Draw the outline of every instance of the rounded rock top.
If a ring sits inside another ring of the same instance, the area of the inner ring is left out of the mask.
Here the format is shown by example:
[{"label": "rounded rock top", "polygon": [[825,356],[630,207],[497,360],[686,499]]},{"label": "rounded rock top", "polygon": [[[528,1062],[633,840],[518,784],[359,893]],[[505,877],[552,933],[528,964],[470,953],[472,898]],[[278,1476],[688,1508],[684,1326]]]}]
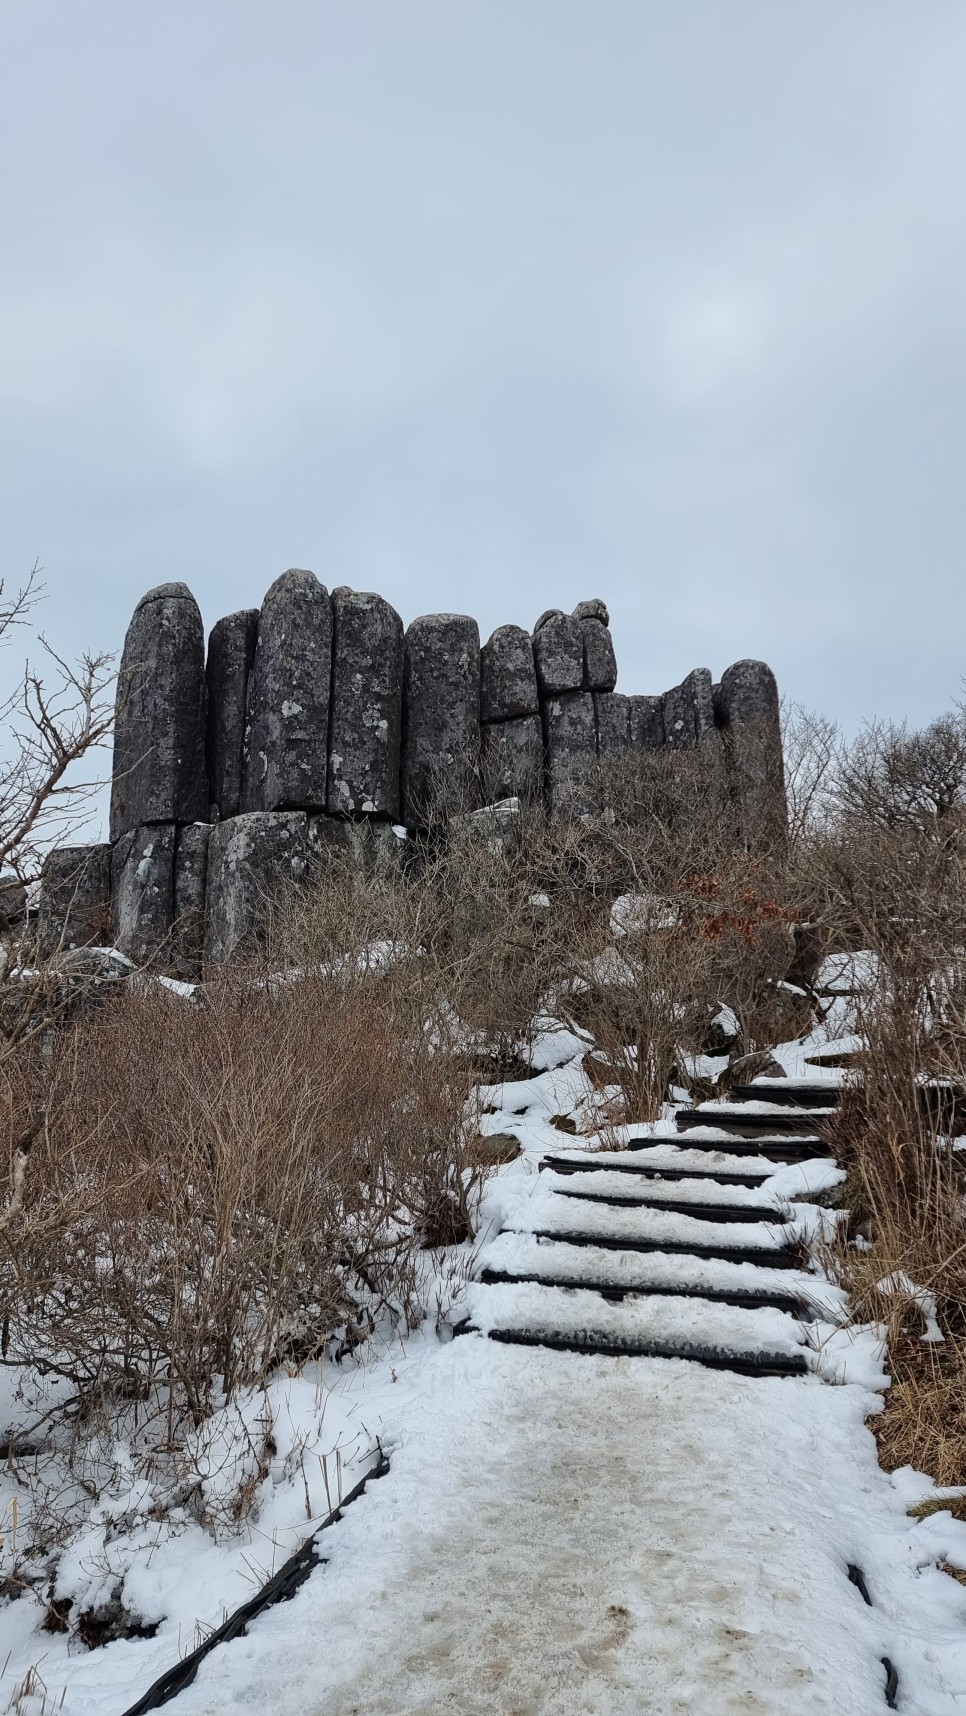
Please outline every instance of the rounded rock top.
[{"label": "rounded rock top", "polygon": [[197,607],[196,599],[186,583],[178,581],[174,581],[161,584],[153,588],[144,594],[136,605],[135,613],[155,602],[165,600],[185,600]]},{"label": "rounded rock top", "polygon": [[601,598],[592,598],[578,603],[573,611],[573,617],[579,620],[591,619],[599,620],[604,626],[609,626],[610,622],[609,610],[606,603]]}]

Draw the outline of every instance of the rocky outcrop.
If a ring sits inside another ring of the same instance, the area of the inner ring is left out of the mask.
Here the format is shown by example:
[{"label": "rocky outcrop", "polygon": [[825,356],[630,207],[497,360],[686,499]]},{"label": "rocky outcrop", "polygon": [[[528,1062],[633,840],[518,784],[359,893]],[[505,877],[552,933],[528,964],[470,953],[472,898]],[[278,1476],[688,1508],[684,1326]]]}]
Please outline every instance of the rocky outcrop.
[{"label": "rocky outcrop", "polygon": [[663,701],[663,717],[665,742],[671,749],[687,749],[708,741],[715,733],[715,717],[711,675],[706,668],[698,668],[689,673],[680,685],[665,693]]},{"label": "rocky outcrop", "polygon": [[483,803],[496,803],[512,797],[535,801],[541,799],[543,790],[544,748],[542,723],[539,715],[533,714],[483,726],[482,735],[481,778]]},{"label": "rocky outcrop", "polygon": [[583,689],[599,692],[612,692],[616,686],[618,672],[615,652],[609,627],[609,614],[605,603],[598,598],[579,603],[572,616],[579,621],[583,636],[584,662]]},{"label": "rocky outcrop", "polygon": [[41,873],[38,912],[38,940],[40,957],[49,958],[59,950],[84,946],[109,944],[111,937],[111,872],[112,850],[109,843],[58,848],[46,854]]},{"label": "rocky outcrop", "polygon": [[311,571],[291,569],[278,578],[267,593],[260,612],[256,650],[248,684],[247,728],[243,767],[242,805],[245,812],[325,808],[327,795],[328,731],[332,644],[332,613],[328,592]]},{"label": "rocky outcrop", "polygon": [[747,845],[768,847],[784,840],[787,834],[787,810],[785,793],[779,695],[774,673],[763,661],[741,660],[724,671],[717,694],[717,710],[723,736],[729,783]]},{"label": "rocky outcrop", "polygon": [[248,683],[258,636],[259,610],[238,611],[218,621],[209,636],[206,670],[207,708],[206,751],[210,820],[215,821],[234,816],[240,810]]},{"label": "rocky outcrop", "polygon": [[406,632],[404,658],[404,715],[402,761],[402,795],[405,822],[412,827],[423,826],[435,810],[445,813],[472,808],[478,792],[480,737],[480,646],[477,622],[463,615],[436,614],[415,619]]},{"label": "rocky outcrop", "polygon": [[659,695],[631,695],[628,699],[629,706],[630,744],[633,750],[661,750],[665,745],[664,722],[664,699]]},{"label": "rocky outcrop", "polygon": [[326,809],[333,815],[375,815],[398,822],[402,725],[403,627],[398,613],[380,596],[339,588],[332,593],[333,651]]},{"label": "rocky outcrop", "polygon": [[198,606],[186,585],[169,582],[150,591],[139,602],[125,638],[117,687],[110,835],[112,841],[142,825],[193,820],[207,816],[208,804],[205,755],[205,676],[203,624]]},{"label": "rocky outcrop", "polygon": [[481,719],[483,723],[494,723],[539,714],[539,700],[533,642],[527,632],[514,624],[498,627],[481,650]]},{"label": "rocky outcrop", "polygon": [[592,693],[578,692],[548,700],[543,706],[544,738],[546,754],[546,784],[549,807],[554,813],[563,814],[589,808],[593,798],[592,778],[597,758],[596,715]]},{"label": "rocky outcrop", "polygon": [[111,870],[111,903],[115,945],[137,968],[157,964],[169,969],[174,963],[171,941],[174,922],[174,863],[178,831],[176,825],[170,823],[145,826],[127,833],[114,846]]},{"label": "rocky outcrop", "polygon": [[534,630],[533,645],[538,684],[541,700],[580,691],[584,684],[584,636],[581,621],[573,615],[567,615],[558,610],[551,610],[540,617]]},{"label": "rocky outcrop", "polygon": [[173,875],[173,914],[174,966],[178,976],[189,981],[197,981],[201,975],[205,920],[207,864],[211,826],[201,822],[180,828],[176,838]]},{"label": "rocky outcrop", "polygon": [[206,966],[254,955],[260,944],[274,906],[281,902],[292,885],[304,881],[308,858],[307,817],[300,811],[246,813],[212,828],[208,852],[204,952]]},{"label": "rocky outcrop", "polygon": [[613,692],[599,692],[594,694],[594,700],[597,730],[597,743],[598,755],[602,759],[624,756],[629,752],[631,739],[630,724],[630,699],[621,693]]}]

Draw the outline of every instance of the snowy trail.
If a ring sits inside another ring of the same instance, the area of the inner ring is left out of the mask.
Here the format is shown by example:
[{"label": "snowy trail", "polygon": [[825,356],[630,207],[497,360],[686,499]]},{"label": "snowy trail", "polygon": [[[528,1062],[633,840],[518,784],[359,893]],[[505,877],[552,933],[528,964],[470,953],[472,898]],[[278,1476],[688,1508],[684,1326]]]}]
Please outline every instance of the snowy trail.
[{"label": "snowy trail", "polygon": [[[901,1531],[902,1501],[877,1464],[873,1439],[862,1422],[871,1400],[861,1387],[831,1388],[816,1380],[753,1380],[711,1373],[682,1361],[582,1358],[537,1350],[503,1349],[467,1336],[402,1378],[391,1475],[353,1506],[325,1545],[329,1560],[292,1602],[262,1617],[247,1638],[213,1655],[176,1705],[182,1716],[228,1716],[255,1708],[282,1716],[400,1716],[404,1712],[522,1716],[765,1713],[833,1712],[880,1716],[885,1707],[882,1655],[908,1657],[917,1606],[913,1568],[900,1568],[909,1591],[880,1590],[881,1539]],[[877,1606],[870,1610],[846,1577],[849,1562],[865,1568]]]}]

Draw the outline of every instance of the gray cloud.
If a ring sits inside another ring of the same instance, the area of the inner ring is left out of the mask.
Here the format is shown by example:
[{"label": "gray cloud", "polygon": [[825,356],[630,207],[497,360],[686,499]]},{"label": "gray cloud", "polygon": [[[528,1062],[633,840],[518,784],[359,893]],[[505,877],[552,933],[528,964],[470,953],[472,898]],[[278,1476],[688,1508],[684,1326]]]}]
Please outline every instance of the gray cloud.
[{"label": "gray cloud", "polygon": [[611,603],[625,689],[660,690],[694,665],[765,655],[788,694],[854,723],[869,714],[926,719],[960,691],[963,650],[966,107],[961,96],[966,20],[960,1],[818,0],[812,4],[557,0],[283,0],[180,0],[150,9],[110,0],[7,2],[0,10],[1,204],[5,262],[0,281],[0,463],[7,577],[42,558],[52,599],[45,620],[58,643],[117,648],[136,596],[166,577],[189,581],[207,618],[255,601],[286,564],[311,565],[325,581],[381,589],[407,617],[437,608],[471,610],[485,629],[599,592]]}]

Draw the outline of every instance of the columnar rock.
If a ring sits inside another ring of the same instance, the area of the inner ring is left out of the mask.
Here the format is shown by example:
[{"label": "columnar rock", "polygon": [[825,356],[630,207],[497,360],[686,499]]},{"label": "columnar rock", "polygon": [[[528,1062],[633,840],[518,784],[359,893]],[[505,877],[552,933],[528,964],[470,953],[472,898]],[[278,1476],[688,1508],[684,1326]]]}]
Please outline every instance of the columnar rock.
[{"label": "columnar rock", "polygon": [[204,936],[207,860],[211,824],[196,823],[181,827],[177,832],[173,876],[174,961],[179,976],[192,981],[200,977]]},{"label": "columnar rock", "polygon": [[208,807],[205,758],[205,685],[204,634],[200,611],[186,584],[169,582],[148,592],[138,604],[126,635],[118,678],[110,827],[111,841],[144,824],[195,820],[206,816]]},{"label": "columnar rock", "polygon": [[276,580],[267,593],[260,612],[256,650],[248,684],[248,716],[243,768],[242,807],[245,811],[324,808],[326,792],[332,629],[331,602],[327,591],[311,571],[291,568]]},{"label": "columnar rock", "polygon": [[484,724],[535,715],[540,712],[533,642],[527,632],[514,624],[498,627],[481,650],[481,719]]},{"label": "columnar rock", "polygon": [[597,755],[596,720],[593,694],[578,692],[545,701],[542,706],[546,760],[546,784],[550,809],[560,812],[590,808],[593,797],[592,777],[595,771]]},{"label": "columnar rock", "polygon": [[228,615],[217,622],[209,637],[206,669],[207,703],[206,750],[210,820],[215,821],[236,815],[240,809],[248,681],[254,657],[258,633],[259,611],[251,608]]},{"label": "columnar rock", "polygon": [[174,919],[174,868],[177,827],[173,824],[154,824],[129,831],[115,844],[112,857],[111,900],[115,945],[138,967],[156,963],[167,968],[173,964],[172,934]]},{"label": "columnar rock", "polygon": [[403,627],[399,615],[381,596],[339,588],[332,592],[333,650],[326,807],[331,815],[373,814],[397,822],[400,812],[399,794],[402,721]]},{"label": "columnar rock", "polygon": [[482,729],[481,779],[484,803],[491,804],[513,797],[535,801],[543,795],[544,751],[542,722],[538,713],[486,725]]},{"label": "columnar rock", "polygon": [[600,758],[618,757],[626,754],[630,747],[630,699],[621,693],[611,692],[599,692],[594,694],[594,701],[597,731],[597,749]]},{"label": "columnar rock", "polygon": [[105,844],[63,847],[48,852],[43,863],[39,890],[38,937],[40,957],[46,958],[63,949],[93,945],[109,945],[111,940],[111,845]]},{"label": "columnar rock", "polygon": [[442,614],[419,617],[410,624],[405,636],[402,774],[404,821],[414,828],[424,824],[434,807],[447,811],[471,808],[478,791],[480,736],[480,648],[477,622],[465,616]]},{"label": "columnar rock", "polygon": [[663,701],[665,744],[674,749],[683,749],[706,743],[715,732],[714,704],[710,671],[700,667],[689,673],[680,685],[665,693]]},{"label": "columnar rock", "polygon": [[632,695],[628,698],[630,725],[630,743],[632,750],[659,750],[665,745],[663,697],[651,695]]},{"label": "columnar rock", "polygon": [[721,678],[718,703],[730,780],[746,840],[753,845],[766,845],[781,841],[788,834],[778,687],[773,672],[764,662],[744,659],[727,668]]},{"label": "columnar rock", "polygon": [[275,908],[282,906],[292,886],[303,881],[306,874],[308,851],[306,814],[296,811],[247,813],[212,827],[208,848],[204,956],[206,966],[255,954]]},{"label": "columnar rock", "polygon": [[540,616],[534,629],[533,646],[538,684],[541,700],[581,690],[584,684],[584,636],[580,620],[559,610],[551,610]]},{"label": "columnar rock", "polygon": [[609,613],[605,603],[597,598],[577,604],[573,615],[580,623],[583,636],[584,656],[583,687],[588,691],[612,692],[617,682],[617,663],[609,626]]}]

